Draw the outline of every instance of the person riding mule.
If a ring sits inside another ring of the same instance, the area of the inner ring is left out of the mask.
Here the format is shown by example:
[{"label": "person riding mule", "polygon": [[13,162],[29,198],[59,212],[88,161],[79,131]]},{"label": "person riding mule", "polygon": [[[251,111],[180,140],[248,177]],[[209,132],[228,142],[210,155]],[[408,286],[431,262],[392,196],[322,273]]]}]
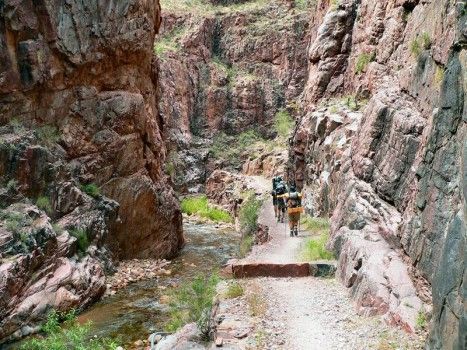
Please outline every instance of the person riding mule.
[{"label": "person riding mule", "polygon": [[285,198],[287,204],[289,221],[290,235],[291,237],[298,236],[298,227],[300,219],[300,214],[303,210],[301,204],[302,196],[300,192],[298,192],[295,185],[290,185],[289,190]]}]

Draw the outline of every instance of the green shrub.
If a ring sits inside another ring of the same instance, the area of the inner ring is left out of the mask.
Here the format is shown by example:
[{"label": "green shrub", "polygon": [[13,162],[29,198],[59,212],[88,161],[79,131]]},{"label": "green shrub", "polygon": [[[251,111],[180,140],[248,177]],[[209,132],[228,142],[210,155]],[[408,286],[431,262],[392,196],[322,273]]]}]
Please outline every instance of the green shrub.
[{"label": "green shrub", "polygon": [[13,132],[15,133],[19,133],[25,130],[25,128],[21,121],[15,118],[14,118],[9,121],[9,125],[13,128]]},{"label": "green shrub", "polygon": [[30,217],[23,213],[15,212],[6,212],[6,211],[1,213],[0,218],[5,221],[5,225],[8,231],[9,231],[15,234],[19,234],[20,232],[22,227],[25,226],[29,225],[33,222],[32,221]]},{"label": "green shrub", "polygon": [[40,127],[39,127],[36,132],[38,138],[40,142],[47,146],[49,146],[53,144],[58,142],[60,139],[60,135],[57,127],[50,125],[45,125]]},{"label": "green shrub", "polygon": [[6,189],[9,191],[14,191],[16,190],[18,186],[18,182],[14,179],[10,179],[6,185]]},{"label": "green shrub", "polygon": [[209,277],[201,274],[195,277],[193,281],[184,284],[174,291],[170,297],[169,309],[170,321],[166,324],[165,329],[169,332],[174,332],[186,324],[192,322],[196,322],[200,331],[206,336],[209,331],[209,320],[214,297],[216,292],[216,287],[219,280],[217,273],[212,273]]},{"label": "green shrub", "polygon": [[[66,314],[61,314],[55,311],[49,313],[46,323],[41,328],[42,336],[31,338],[21,345],[20,350],[115,350],[119,345],[114,341],[108,338],[92,338],[90,335],[90,323],[83,325],[79,324],[76,320],[75,314],[73,311]],[[64,327],[59,323],[64,320]]]},{"label": "green shrub", "polygon": [[418,38],[416,38],[412,40],[410,44],[410,50],[412,55],[416,58],[418,58],[420,55],[422,51],[422,48]]},{"label": "green shrub", "polygon": [[427,50],[431,48],[432,42],[431,38],[427,32],[423,32],[421,36],[421,42],[424,49]]},{"label": "green shrub", "polygon": [[262,201],[256,198],[255,194],[253,192],[246,200],[242,206],[239,213],[239,219],[241,230],[244,235],[252,235],[256,233],[258,226],[258,220],[260,212],[262,205]]},{"label": "green shrub", "polygon": [[329,219],[325,218],[317,217],[312,217],[308,215],[303,215],[300,221],[301,224],[306,230],[311,231],[314,233],[329,233],[330,223],[329,224]]},{"label": "green shrub", "polygon": [[241,284],[237,282],[234,282],[229,284],[225,297],[230,299],[239,297],[243,295],[244,294],[244,290]]},{"label": "green shrub", "polygon": [[100,191],[99,187],[95,184],[94,183],[90,183],[90,184],[81,185],[80,187],[81,191],[85,192],[85,193],[94,198],[95,198],[99,197],[100,193]]},{"label": "green shrub", "polygon": [[52,211],[52,207],[49,198],[45,196],[41,196],[37,198],[36,202],[36,206],[47,213],[51,213]]},{"label": "green shrub", "polygon": [[82,253],[86,252],[90,244],[87,231],[83,229],[75,228],[69,230],[70,234],[77,239],[78,251]]},{"label": "green shrub", "polygon": [[181,204],[181,208],[183,213],[190,215],[194,214],[207,219],[217,222],[232,222],[232,217],[227,211],[213,207],[209,205],[207,197],[204,194],[203,196],[189,197],[182,199]]},{"label": "green shrub", "polygon": [[249,130],[237,135],[227,135],[224,133],[220,133],[216,135],[210,148],[210,153],[214,159],[225,160],[229,162],[229,164],[235,165],[239,165],[241,161],[241,155],[262,140],[261,136],[254,130]]},{"label": "green shrub", "polygon": [[287,111],[283,110],[279,110],[281,111],[277,112],[275,117],[274,124],[275,131],[277,132],[280,137],[286,138],[290,133],[294,125],[294,121],[293,120]]},{"label": "green shrub", "polygon": [[239,247],[239,250],[238,254],[239,258],[243,258],[247,256],[247,255],[251,250],[254,244],[254,237],[251,235],[245,235],[243,236],[242,236]]},{"label": "green shrub", "polygon": [[410,44],[410,49],[411,53],[414,57],[418,59],[420,56],[423,50],[428,50],[431,46],[432,44],[431,39],[428,33],[424,32],[419,36],[417,34],[417,37],[412,40]]},{"label": "green shrub", "polygon": [[417,328],[422,330],[426,328],[427,324],[427,317],[426,313],[422,310],[418,312],[416,320],[416,324]]},{"label": "green shrub", "polygon": [[163,58],[166,52],[171,51],[177,52],[180,48],[179,41],[182,38],[186,31],[186,27],[178,27],[173,29],[173,30],[162,35],[161,37],[157,38],[154,44],[154,53],[159,57]]},{"label": "green shrub", "polygon": [[365,71],[366,71],[367,66],[376,59],[376,54],[377,53],[374,52],[370,53],[363,53],[358,56],[357,59],[355,66],[355,74],[359,75],[360,74]]},{"label": "green shrub", "polygon": [[295,5],[298,9],[303,10],[308,8],[309,2],[308,0],[295,0]]},{"label": "green shrub", "polygon": [[63,233],[64,229],[56,223],[53,223],[52,226],[53,229],[57,235],[59,235]]},{"label": "green shrub", "polygon": [[307,240],[301,254],[303,259],[307,261],[322,260],[333,260],[334,258],[333,253],[328,251],[325,247],[330,234],[322,233],[319,237],[311,238]]}]

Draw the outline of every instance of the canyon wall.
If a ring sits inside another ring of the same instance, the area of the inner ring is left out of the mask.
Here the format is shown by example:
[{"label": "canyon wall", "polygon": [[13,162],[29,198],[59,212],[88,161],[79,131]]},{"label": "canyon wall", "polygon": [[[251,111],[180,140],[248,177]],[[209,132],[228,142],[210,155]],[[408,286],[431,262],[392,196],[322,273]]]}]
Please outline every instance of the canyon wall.
[{"label": "canyon wall", "polygon": [[88,1],[84,2],[20,1],[0,1],[0,154],[1,198],[0,254],[0,339],[30,334],[51,307],[61,310],[84,306],[99,297],[105,289],[104,271],[112,268],[111,258],[173,257],[183,245],[182,220],[178,202],[163,170],[166,153],[163,125],[157,106],[157,66],[154,61],[153,41],[160,24],[160,5],[154,1]]},{"label": "canyon wall", "polygon": [[405,0],[368,1],[364,0],[343,0],[332,6],[314,28],[308,52],[309,63],[308,80],[302,97],[304,112],[295,132],[290,154],[290,166],[296,173],[296,177],[307,193],[307,210],[316,215],[332,215],[330,246],[339,258],[338,274],[357,302],[359,312],[366,314],[382,314],[390,322],[414,332],[418,318],[431,315],[431,326],[427,349],[464,349],[467,341],[466,310],[466,210],[467,172],[465,160],[467,148],[466,78],[467,14],[465,2],[445,1],[428,2]]},{"label": "canyon wall", "polygon": [[[308,36],[309,8],[292,8],[288,2],[246,1],[242,4],[227,1],[213,5],[207,2],[185,8],[179,3],[169,4],[163,9],[161,30],[156,40],[156,51],[160,51],[158,62],[160,69],[160,112],[166,126],[165,131],[170,147],[169,165],[176,188],[182,192],[199,192],[214,169],[242,170],[243,161],[248,160],[248,154],[240,159],[228,159],[228,155],[217,157],[213,156],[211,150],[216,141],[232,140],[231,147],[242,134],[254,131],[266,139],[274,138],[274,119],[279,110],[293,107],[295,99],[303,90],[307,70],[306,47],[309,40]],[[267,162],[277,154],[270,152]]]}]

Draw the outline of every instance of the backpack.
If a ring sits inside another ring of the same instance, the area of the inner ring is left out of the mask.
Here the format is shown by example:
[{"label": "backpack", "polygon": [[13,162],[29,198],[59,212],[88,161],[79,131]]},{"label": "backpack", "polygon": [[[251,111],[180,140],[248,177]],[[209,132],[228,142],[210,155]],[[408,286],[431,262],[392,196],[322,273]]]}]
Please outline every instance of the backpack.
[{"label": "backpack", "polygon": [[301,201],[300,194],[297,192],[293,192],[289,193],[288,201],[289,207],[293,208],[300,207],[301,205]]},{"label": "backpack", "polygon": [[276,193],[277,195],[281,195],[285,193],[286,192],[286,188],[283,182],[279,182],[281,183],[277,184],[276,189]]},{"label": "backpack", "polygon": [[276,189],[279,184],[283,181],[281,176],[277,176],[272,179],[273,190],[274,189]]}]

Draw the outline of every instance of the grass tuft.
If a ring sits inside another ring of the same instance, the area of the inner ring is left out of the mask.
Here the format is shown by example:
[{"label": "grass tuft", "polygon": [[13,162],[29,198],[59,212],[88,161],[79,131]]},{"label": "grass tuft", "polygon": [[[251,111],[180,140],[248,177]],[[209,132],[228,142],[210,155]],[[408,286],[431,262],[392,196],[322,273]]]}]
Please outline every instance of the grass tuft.
[{"label": "grass tuft", "polygon": [[[49,313],[46,323],[41,328],[42,334],[31,338],[21,345],[20,350],[79,350],[83,349],[90,350],[115,350],[118,346],[118,342],[109,338],[93,338],[90,334],[90,323],[83,325],[79,324],[76,320],[75,312],[73,311],[66,313],[58,313],[55,310]],[[59,323],[63,322],[63,326]]]},{"label": "grass tuft", "polygon": [[311,238],[307,240],[301,254],[303,259],[307,261],[322,260],[332,260],[335,258],[333,253],[329,251],[325,248],[327,242],[329,238],[329,234],[324,233],[317,237]]},{"label": "grass tuft", "polygon": [[48,197],[44,196],[41,196],[37,198],[36,202],[36,206],[40,209],[44,211],[49,214],[52,212],[52,206]]},{"label": "grass tuft", "polygon": [[80,187],[81,191],[85,192],[88,195],[94,198],[96,198],[100,196],[100,191],[99,187],[95,184],[94,183],[90,183],[90,184],[81,185]]},{"label": "grass tuft", "polygon": [[47,146],[50,146],[56,143],[60,140],[60,135],[58,130],[57,127],[50,125],[45,125],[40,127],[39,127],[36,132],[38,138],[41,143]]},{"label": "grass tuft", "polygon": [[367,66],[376,59],[376,54],[377,53],[374,52],[370,53],[363,53],[358,56],[355,65],[355,74],[359,75],[360,74],[366,71]]},{"label": "grass tuft", "polygon": [[70,234],[77,239],[77,243],[79,252],[84,253],[86,252],[90,244],[87,231],[83,229],[75,228],[69,230]]},{"label": "grass tuft", "polygon": [[203,196],[189,197],[184,198],[181,202],[181,206],[182,212],[191,215],[197,215],[204,218],[217,222],[232,222],[232,217],[227,211],[213,207],[209,205],[207,197],[204,194]]},{"label": "grass tuft", "polygon": [[249,308],[250,314],[253,316],[260,316],[264,315],[267,309],[267,304],[265,300],[260,294],[260,293],[253,292],[253,293],[247,295],[247,301]]},{"label": "grass tuft", "polygon": [[237,282],[232,282],[234,283],[229,284],[228,288],[225,294],[225,297],[231,299],[239,297],[243,295],[244,294],[244,290],[241,284]]},{"label": "grass tuft", "polygon": [[301,224],[306,230],[311,231],[314,233],[329,233],[330,223],[329,224],[329,219],[325,218],[317,217],[312,217],[308,215],[303,215],[301,219]]},{"label": "grass tuft", "polygon": [[416,320],[416,324],[417,328],[422,330],[426,329],[427,325],[428,322],[426,313],[422,310],[418,312]]},{"label": "grass tuft", "polygon": [[241,239],[239,247],[239,251],[238,254],[239,258],[243,258],[247,256],[247,255],[251,250],[253,246],[254,242],[254,237],[251,235],[246,235],[241,238]]}]

